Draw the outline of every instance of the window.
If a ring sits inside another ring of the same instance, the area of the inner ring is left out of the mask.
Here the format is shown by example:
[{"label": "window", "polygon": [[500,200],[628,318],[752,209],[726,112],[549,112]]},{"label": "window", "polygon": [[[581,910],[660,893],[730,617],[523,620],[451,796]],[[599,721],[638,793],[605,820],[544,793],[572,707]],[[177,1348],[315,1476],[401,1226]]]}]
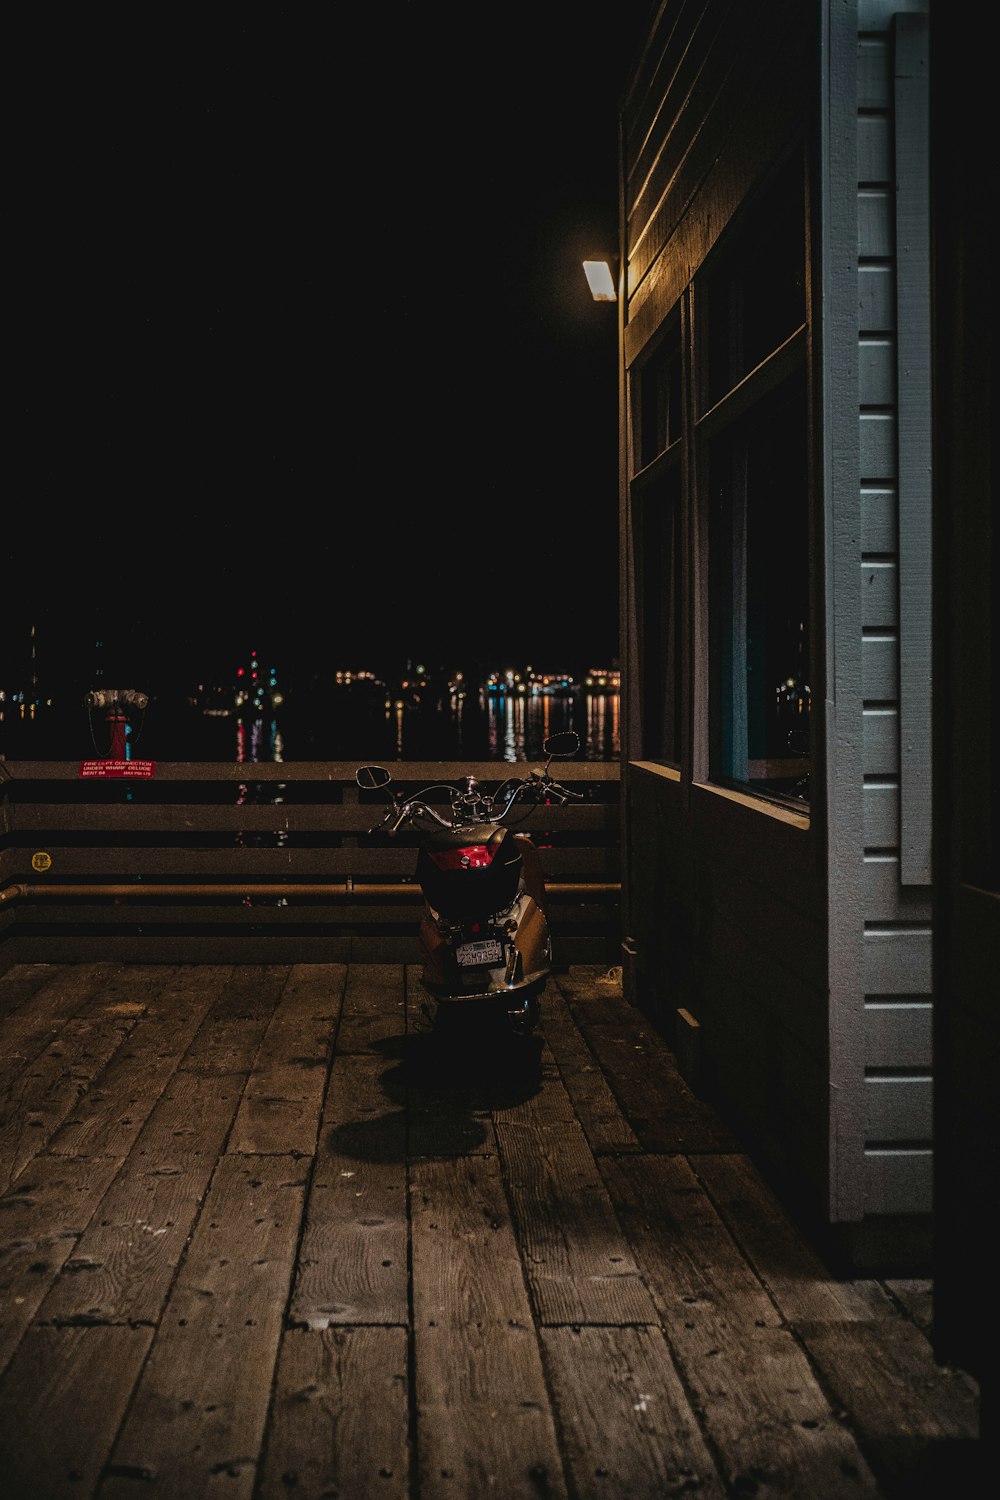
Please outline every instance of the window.
[{"label": "window", "polygon": [[680,316],[671,321],[632,378],[632,415],[634,467],[640,472],[632,488],[632,523],[637,585],[637,621],[640,639],[640,747],[642,758],[678,765],[681,757],[681,650],[683,565],[681,527],[682,504],[681,463],[683,428],[682,367]]},{"label": "window", "polygon": [[[638,677],[637,754],[680,768],[691,749],[693,774],[807,810],[811,767],[812,575],[811,391],[807,362],[808,259],[806,162],[802,150],[789,153],[742,204],[629,372],[630,514]],[[707,710],[707,723],[689,724],[687,715]]]},{"label": "window", "polygon": [[639,468],[646,467],[661,453],[681,437],[682,404],[681,397],[681,353],[678,339],[674,337],[666,341],[644,365],[639,379],[640,399],[639,426]]},{"label": "window", "polygon": [[707,302],[708,330],[705,352],[707,363],[705,386],[708,408],[716,404],[805,323],[805,210],[802,160],[795,155],[736,225],[715,268],[701,279],[701,292]]},{"label": "window", "polygon": [[802,161],[793,157],[738,218],[719,253],[695,281],[696,299],[704,323],[699,380],[704,414],[697,425],[702,492],[707,509],[709,560],[709,773],[714,780],[748,786],[765,795],[808,803],[810,764],[810,587],[808,401],[805,367],[805,202]]},{"label": "window", "polygon": [[680,763],[682,572],[680,471],[677,465],[663,479],[644,487],[636,499],[635,508],[639,587],[640,658],[642,662],[641,685],[641,742],[643,759]]},{"label": "window", "polygon": [[717,780],[753,784],[757,790],[808,801],[810,730],[809,592],[805,381],[798,376],[754,409],[712,446],[709,466],[710,678],[711,775]]}]

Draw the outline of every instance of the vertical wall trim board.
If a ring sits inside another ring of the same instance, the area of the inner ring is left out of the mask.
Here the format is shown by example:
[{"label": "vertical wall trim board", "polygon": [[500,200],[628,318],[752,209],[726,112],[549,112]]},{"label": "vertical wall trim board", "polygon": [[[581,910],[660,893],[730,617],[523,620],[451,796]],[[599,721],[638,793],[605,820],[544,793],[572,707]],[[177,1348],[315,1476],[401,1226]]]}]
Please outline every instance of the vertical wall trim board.
[{"label": "vertical wall trim board", "polygon": [[829,1211],[832,1222],[861,1220],[865,1203],[864,1120],[863,903],[861,884],[861,850],[863,845],[861,655],[861,534],[858,334],[857,105],[858,36],[856,4],[829,0],[824,5],[821,69],[821,148],[822,394],[825,614],[827,622],[825,667],[826,819],[828,856],[829,1114]]},{"label": "vertical wall trim board", "polygon": [[897,319],[899,526],[901,777],[900,817],[901,879],[904,885],[929,885],[931,880],[931,509],[930,270],[928,86],[928,17],[913,14],[894,17],[895,54]]},{"label": "vertical wall trim board", "polygon": [[873,1149],[865,1152],[866,1213],[876,1216],[888,1215],[929,1214],[932,1207],[932,1152],[928,1149]]}]

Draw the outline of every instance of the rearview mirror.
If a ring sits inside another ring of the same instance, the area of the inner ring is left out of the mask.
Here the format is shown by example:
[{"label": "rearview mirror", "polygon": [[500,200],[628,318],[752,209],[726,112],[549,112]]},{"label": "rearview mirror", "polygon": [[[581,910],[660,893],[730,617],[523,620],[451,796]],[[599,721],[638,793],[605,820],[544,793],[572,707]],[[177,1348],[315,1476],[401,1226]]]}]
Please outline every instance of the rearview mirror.
[{"label": "rearview mirror", "polygon": [[356,782],[362,789],[373,790],[385,787],[391,780],[391,774],[388,769],[375,765],[367,765],[358,768],[356,772]]},{"label": "rearview mirror", "polygon": [[580,742],[578,734],[574,731],[567,731],[550,736],[543,743],[543,752],[550,757],[562,757],[569,756],[575,753],[579,747]]}]

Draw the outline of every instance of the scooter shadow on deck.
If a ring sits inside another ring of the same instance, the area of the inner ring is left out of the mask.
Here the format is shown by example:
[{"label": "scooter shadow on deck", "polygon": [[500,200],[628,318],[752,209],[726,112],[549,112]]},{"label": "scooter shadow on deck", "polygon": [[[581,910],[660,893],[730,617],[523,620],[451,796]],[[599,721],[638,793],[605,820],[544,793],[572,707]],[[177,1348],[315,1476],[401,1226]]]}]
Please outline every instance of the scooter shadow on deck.
[{"label": "scooter shadow on deck", "polygon": [[[493,1111],[510,1109],[531,1099],[541,1089],[543,1040],[537,1035],[515,1036],[505,1024],[487,1016],[449,1017],[444,1026],[386,1038],[374,1045],[388,1062],[378,1081],[387,1109],[379,1110],[373,1100],[356,1102],[355,1117],[332,1126],[324,1139],[328,1149],[358,1161],[390,1163],[421,1155],[458,1156],[475,1154],[491,1141],[490,1117]],[[336,1088],[336,1063],[331,1087]]]}]

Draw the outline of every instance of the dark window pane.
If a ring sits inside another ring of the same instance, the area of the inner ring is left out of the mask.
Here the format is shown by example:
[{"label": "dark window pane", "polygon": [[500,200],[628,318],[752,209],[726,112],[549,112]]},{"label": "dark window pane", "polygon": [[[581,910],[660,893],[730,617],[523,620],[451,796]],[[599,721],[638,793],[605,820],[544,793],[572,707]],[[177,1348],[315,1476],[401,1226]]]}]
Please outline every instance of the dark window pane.
[{"label": "dark window pane", "polygon": [[678,339],[672,339],[654,354],[643,368],[640,378],[640,419],[639,468],[648,465],[673,442],[681,437],[681,357]]},{"label": "dark window pane", "polygon": [[710,447],[711,765],[713,777],[756,785],[759,789],[807,799],[810,743],[809,572],[805,380],[798,378]]},{"label": "dark window pane", "polygon": [[644,491],[636,507],[640,525],[641,565],[642,696],[641,701],[643,758],[680,762],[680,662],[682,559],[680,528],[680,471],[674,470],[666,479]]},{"label": "dark window pane", "polygon": [[805,211],[801,163],[796,156],[751,211],[749,217],[734,227],[734,241],[702,286],[707,295],[708,338],[708,405],[714,405],[806,321],[805,285]]}]

